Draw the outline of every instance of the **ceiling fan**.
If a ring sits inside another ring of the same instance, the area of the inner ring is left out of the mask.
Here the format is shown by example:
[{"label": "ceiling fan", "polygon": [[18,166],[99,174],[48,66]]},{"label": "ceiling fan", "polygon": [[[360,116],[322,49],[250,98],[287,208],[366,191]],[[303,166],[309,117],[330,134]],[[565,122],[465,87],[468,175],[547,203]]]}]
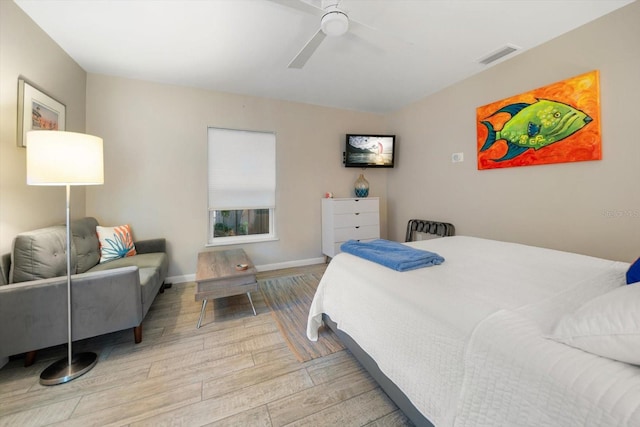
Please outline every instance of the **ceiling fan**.
[{"label": "ceiling fan", "polygon": [[318,30],[299,52],[289,64],[287,68],[301,69],[306,63],[320,45],[326,36],[334,37],[338,37],[343,35],[349,31],[364,39],[376,42],[381,40],[381,35],[373,28],[350,18],[345,11],[339,7],[340,0],[322,0],[320,8],[314,5],[301,0],[294,1],[288,0],[269,0],[281,5],[292,8],[320,17],[320,26]]}]

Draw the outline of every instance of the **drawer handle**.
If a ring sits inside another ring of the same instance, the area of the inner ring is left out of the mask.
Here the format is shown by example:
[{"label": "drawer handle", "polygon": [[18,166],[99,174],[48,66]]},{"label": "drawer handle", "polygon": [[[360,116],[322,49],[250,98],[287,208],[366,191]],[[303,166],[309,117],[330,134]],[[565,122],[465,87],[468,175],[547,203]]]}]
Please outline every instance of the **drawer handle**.
[{"label": "drawer handle", "polygon": [[356,213],[353,214],[355,215],[360,215],[360,213],[358,212]]},{"label": "drawer handle", "polygon": [[359,229],[361,227],[359,226],[355,226],[356,229]]}]

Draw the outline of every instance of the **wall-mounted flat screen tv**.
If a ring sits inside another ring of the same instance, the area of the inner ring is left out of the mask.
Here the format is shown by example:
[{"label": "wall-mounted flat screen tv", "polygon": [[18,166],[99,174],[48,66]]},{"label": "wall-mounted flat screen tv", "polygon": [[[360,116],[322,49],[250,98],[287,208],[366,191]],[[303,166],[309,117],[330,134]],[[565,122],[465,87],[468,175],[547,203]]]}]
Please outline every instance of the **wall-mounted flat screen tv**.
[{"label": "wall-mounted flat screen tv", "polygon": [[346,139],[344,161],[346,167],[359,167],[363,168],[370,167],[394,167],[395,141],[395,135],[377,135],[355,134],[347,134]]}]

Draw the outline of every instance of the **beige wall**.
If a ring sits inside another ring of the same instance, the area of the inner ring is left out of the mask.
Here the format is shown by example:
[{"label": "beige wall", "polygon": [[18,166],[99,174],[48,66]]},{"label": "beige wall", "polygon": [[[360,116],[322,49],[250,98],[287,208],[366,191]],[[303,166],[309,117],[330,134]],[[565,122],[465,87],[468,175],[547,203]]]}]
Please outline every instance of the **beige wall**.
[{"label": "beige wall", "polygon": [[[278,136],[278,241],[244,246],[259,266],[320,258],[320,198],[325,191],[332,191],[339,197],[350,196],[359,169],[345,169],[340,162],[344,134],[351,131],[396,132],[399,138],[398,169],[365,171],[374,195],[382,198],[383,236],[402,241],[408,218],[430,218],[455,222],[459,233],[527,243],[630,261],[640,254],[640,199],[637,187],[640,177],[640,141],[636,135],[640,61],[636,40],[640,40],[640,2],[635,3],[386,117],[377,115],[95,75],[88,75],[37,27],[13,2],[0,1],[0,253],[6,253],[16,232],[64,221],[64,192],[61,188],[29,187],[25,184],[25,150],[16,146],[17,78],[24,76],[67,105],[67,129],[97,134],[105,139],[105,186],[73,189],[72,216],[94,215],[105,225],[132,223],[136,238],[167,237],[171,254],[170,276],[191,275],[195,270],[195,256],[206,244],[206,126],[276,131]],[[603,161],[479,171],[475,168],[475,107],[594,69],[601,70]],[[453,164],[449,160],[452,152],[465,152],[465,162]]]},{"label": "beige wall", "polygon": [[[63,187],[38,187],[26,185],[26,149],[17,146],[17,98],[18,78],[23,77],[52,97],[66,105],[66,130],[83,132],[85,124],[85,105],[86,73],[25,14],[11,1],[0,1],[0,254],[9,253],[14,235],[19,232],[55,223],[65,223],[65,191]],[[76,217],[83,216],[85,207],[85,190],[81,186],[72,190],[71,216]]]},{"label": "beige wall", "polygon": [[[136,239],[164,236],[168,240],[171,262],[169,276],[183,276],[195,273],[197,253],[205,249],[207,237],[207,126],[252,130],[275,131],[277,135],[277,202],[276,227],[279,241],[249,244],[242,246],[258,266],[321,258],[320,199],[325,191],[332,191],[336,197],[352,197],[353,185],[361,169],[345,169],[342,164],[342,152],[346,132],[384,132],[384,119],[378,115],[237,95],[89,74],[87,82],[87,132],[104,137],[105,151],[105,185],[87,189],[87,212],[107,226],[130,222]],[[369,170],[364,173],[371,185],[371,195],[380,197],[383,208],[386,200],[386,170]],[[382,211],[383,225],[387,213]]]},{"label": "beige wall", "polygon": [[[507,61],[389,116],[389,128],[401,137],[399,166],[388,175],[388,226],[390,239],[402,239],[407,220],[413,217],[449,221],[456,225],[458,234],[492,238],[572,251],[616,260],[633,261],[640,255],[640,138],[638,134],[638,104],[640,97],[640,2],[636,2],[611,14]],[[600,71],[603,160],[596,161],[478,171],[476,165],[475,107],[552,83],[595,69]],[[465,162],[451,164],[451,153],[464,152]]]}]

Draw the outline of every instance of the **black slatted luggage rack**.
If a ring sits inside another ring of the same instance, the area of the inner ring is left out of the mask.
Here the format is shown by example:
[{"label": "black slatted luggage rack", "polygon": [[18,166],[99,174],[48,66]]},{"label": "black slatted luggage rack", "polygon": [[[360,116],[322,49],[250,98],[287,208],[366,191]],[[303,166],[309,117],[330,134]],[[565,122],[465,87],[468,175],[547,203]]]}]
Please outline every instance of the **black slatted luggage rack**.
[{"label": "black slatted luggage rack", "polygon": [[427,220],[412,219],[408,221],[405,242],[409,242],[414,240],[415,234],[416,232],[420,232],[430,234],[437,235],[442,237],[455,235],[455,228],[452,223],[439,222]]}]

